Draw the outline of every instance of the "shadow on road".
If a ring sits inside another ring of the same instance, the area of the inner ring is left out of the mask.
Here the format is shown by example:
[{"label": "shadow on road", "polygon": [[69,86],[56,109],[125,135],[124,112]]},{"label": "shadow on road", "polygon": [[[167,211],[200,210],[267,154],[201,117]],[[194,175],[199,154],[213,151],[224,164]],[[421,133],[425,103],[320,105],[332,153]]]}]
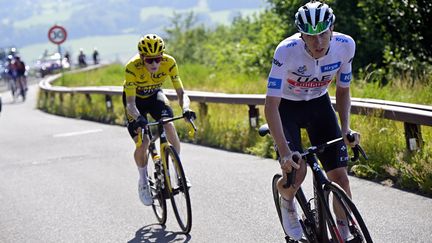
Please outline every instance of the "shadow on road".
[{"label": "shadow on road", "polygon": [[150,224],[139,229],[135,234],[135,238],[131,239],[128,243],[138,243],[161,242],[189,242],[191,238],[191,236],[190,235],[186,235],[182,233],[177,232],[167,231],[165,226],[162,226],[158,224]]}]

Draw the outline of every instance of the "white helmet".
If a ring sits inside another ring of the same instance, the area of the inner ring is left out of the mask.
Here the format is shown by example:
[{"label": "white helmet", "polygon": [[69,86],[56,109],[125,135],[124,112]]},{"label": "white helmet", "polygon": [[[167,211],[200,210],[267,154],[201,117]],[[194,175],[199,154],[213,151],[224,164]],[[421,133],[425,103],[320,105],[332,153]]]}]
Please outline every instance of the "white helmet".
[{"label": "white helmet", "polygon": [[327,4],[316,1],[311,1],[298,9],[298,11],[295,15],[295,24],[298,30],[302,33],[309,35],[317,35],[322,33],[329,29],[334,23],[336,17],[333,13],[333,11]]}]

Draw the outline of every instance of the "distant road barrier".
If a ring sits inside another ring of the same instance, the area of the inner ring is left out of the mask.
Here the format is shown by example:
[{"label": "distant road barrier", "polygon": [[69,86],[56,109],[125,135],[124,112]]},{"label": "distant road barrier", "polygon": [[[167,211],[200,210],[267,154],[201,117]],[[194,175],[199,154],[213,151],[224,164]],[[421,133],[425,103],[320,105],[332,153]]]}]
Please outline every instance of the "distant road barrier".
[{"label": "distant road barrier", "polygon": [[[412,151],[420,149],[424,143],[421,133],[421,125],[432,126],[432,106],[405,103],[373,99],[357,98],[352,98],[351,107],[352,114],[367,115],[375,115],[379,114],[381,118],[403,122],[404,126],[407,148]],[[200,103],[200,115],[205,116],[207,113],[207,103],[240,104],[249,106],[249,121],[251,127],[258,127],[259,113],[258,105],[264,105],[265,101],[265,94],[234,94],[194,91],[185,91],[189,97],[191,101]],[[91,103],[91,95],[96,94],[105,95],[105,98],[107,111],[112,111],[113,107],[112,96],[121,96],[123,90],[121,86],[74,87],[53,86],[52,83],[61,77],[61,73],[43,79],[39,84],[41,91],[46,98],[51,97],[51,102],[54,102],[54,95],[58,92],[61,102],[63,99],[63,94],[84,94]],[[166,96],[171,100],[178,99],[175,90],[171,89],[163,89]],[[79,71],[84,71],[100,67],[101,66],[94,66]],[[335,98],[331,97],[332,104],[335,105]]]}]

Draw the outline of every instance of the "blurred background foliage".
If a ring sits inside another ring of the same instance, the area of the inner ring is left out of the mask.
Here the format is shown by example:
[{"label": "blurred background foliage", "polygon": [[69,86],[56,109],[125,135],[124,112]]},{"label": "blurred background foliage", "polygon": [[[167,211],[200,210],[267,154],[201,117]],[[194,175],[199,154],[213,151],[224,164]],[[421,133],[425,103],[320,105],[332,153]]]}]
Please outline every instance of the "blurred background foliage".
[{"label": "blurred background foliage", "polygon": [[[390,0],[386,1],[364,0],[352,0],[348,1],[334,0],[329,0],[325,1],[333,9],[336,16],[335,31],[344,33],[353,37],[356,42],[357,50],[353,69],[358,78],[385,85],[392,80],[402,77],[407,79],[412,85],[416,82],[429,82],[432,71],[432,29],[428,26],[432,21],[432,1],[426,0]],[[294,16],[298,8],[309,1],[302,0],[267,0],[271,5],[266,11],[252,16],[236,18],[230,26],[221,25],[215,28],[207,28],[202,25],[196,26],[194,13],[183,15],[176,15],[172,20],[172,25],[166,29],[168,36],[168,52],[175,56],[180,63],[198,63],[221,70],[229,70],[233,73],[241,72],[255,75],[266,76],[270,68],[274,49],[281,40],[295,33]]]}]

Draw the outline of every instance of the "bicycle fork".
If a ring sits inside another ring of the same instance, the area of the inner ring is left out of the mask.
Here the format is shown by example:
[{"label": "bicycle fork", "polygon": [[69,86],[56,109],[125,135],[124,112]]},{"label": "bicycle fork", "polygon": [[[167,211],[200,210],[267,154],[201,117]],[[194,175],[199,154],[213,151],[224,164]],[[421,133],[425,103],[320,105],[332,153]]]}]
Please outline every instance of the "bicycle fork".
[{"label": "bicycle fork", "polygon": [[164,178],[163,167],[161,163],[161,158],[156,149],[155,144],[154,142],[151,142],[149,146],[149,151],[155,166],[154,178],[156,179],[156,187],[157,191],[161,191],[162,192],[165,187]]}]

